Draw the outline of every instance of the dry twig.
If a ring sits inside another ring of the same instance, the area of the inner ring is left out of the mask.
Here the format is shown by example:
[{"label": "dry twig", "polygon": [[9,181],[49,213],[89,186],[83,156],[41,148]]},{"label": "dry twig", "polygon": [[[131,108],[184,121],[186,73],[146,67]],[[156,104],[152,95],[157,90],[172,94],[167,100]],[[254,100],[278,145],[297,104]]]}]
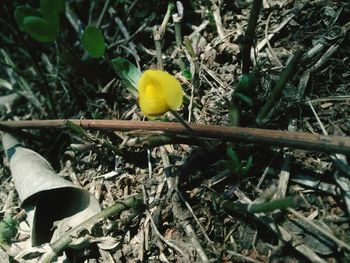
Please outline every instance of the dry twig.
[{"label": "dry twig", "polygon": [[[196,136],[231,141],[237,141],[251,143],[262,143],[277,146],[285,146],[317,151],[336,153],[342,153],[346,154],[350,152],[350,138],[343,136],[328,136],[298,132],[239,127],[234,127],[214,125],[193,124],[189,124]],[[137,121],[115,120],[68,120],[86,129],[102,129],[118,131],[132,131],[136,130],[153,131],[162,131],[165,133],[180,135],[188,135],[188,131],[184,126],[179,123],[170,123],[150,121],[146,122]],[[26,129],[35,129],[64,128],[66,120],[60,118],[55,120],[11,121],[0,121],[0,125],[4,127],[8,127]]]}]

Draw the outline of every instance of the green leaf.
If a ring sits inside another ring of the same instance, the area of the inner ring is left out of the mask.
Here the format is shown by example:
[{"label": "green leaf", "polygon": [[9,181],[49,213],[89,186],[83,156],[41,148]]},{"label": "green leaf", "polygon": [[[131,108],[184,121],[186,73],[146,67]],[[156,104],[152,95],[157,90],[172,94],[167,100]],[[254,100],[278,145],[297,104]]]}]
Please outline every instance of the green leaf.
[{"label": "green leaf", "polygon": [[65,0],[41,0],[40,3],[40,7],[43,17],[44,18],[51,24],[57,27],[59,26],[59,16],[62,11],[63,11],[65,4]]},{"label": "green leaf", "polygon": [[241,110],[240,111],[240,107],[238,103],[234,101],[233,101],[228,105],[229,115],[229,119],[230,125],[235,126],[239,126]]},{"label": "green leaf", "polygon": [[88,53],[93,57],[94,57],[98,58],[103,56],[105,51],[105,43],[104,38],[102,33],[99,29],[94,26],[89,25],[85,30],[82,35],[81,39],[83,46]]},{"label": "green leaf", "polygon": [[244,175],[248,173],[248,172],[251,168],[253,164],[253,161],[252,156],[249,156],[247,161],[246,162],[245,166],[242,171]]},{"label": "green leaf", "polygon": [[14,13],[17,24],[18,24],[21,31],[25,31],[24,27],[23,22],[26,17],[32,16],[37,17],[41,17],[42,15],[40,11],[31,7],[27,6],[18,6],[15,11],[15,13]]},{"label": "green leaf", "polygon": [[111,61],[112,65],[113,68],[118,75],[127,86],[130,92],[136,97],[137,97],[137,84],[141,74],[137,67],[128,60],[121,57],[117,57],[119,58],[116,58]]},{"label": "green leaf", "polygon": [[64,125],[79,136],[79,137],[83,138],[87,138],[88,136],[86,132],[81,126],[77,125],[71,121],[68,120],[64,122]]},{"label": "green leaf", "polygon": [[255,73],[248,73],[250,74],[246,74],[242,75],[236,88],[235,93],[240,93],[247,96],[251,96],[253,95],[257,85],[257,81],[256,78]]},{"label": "green leaf", "polygon": [[1,79],[0,77],[0,87],[3,87],[9,90],[13,90],[13,87],[11,83],[4,79]]},{"label": "green leaf", "polygon": [[190,70],[189,69],[185,69],[181,72],[182,74],[187,80],[191,80],[192,79],[192,75]]},{"label": "green leaf", "polygon": [[64,10],[65,4],[65,0],[40,0],[40,6],[41,12],[42,12],[44,17],[46,18],[47,16],[58,15]]},{"label": "green leaf", "polygon": [[233,95],[233,97],[238,99],[240,101],[245,103],[250,107],[254,106],[253,105],[253,101],[250,97],[238,92],[235,92]]},{"label": "green leaf", "polygon": [[58,35],[58,28],[50,24],[49,22],[42,18],[34,16],[28,16],[30,17],[25,17],[23,21],[23,25],[26,32],[34,39],[40,42],[48,43],[51,42],[55,41]]},{"label": "green leaf", "polygon": [[239,165],[240,163],[240,161],[235,151],[230,147],[228,147],[226,151],[227,155],[235,165]]},{"label": "green leaf", "polygon": [[0,242],[5,242],[3,243],[9,244],[11,243],[11,239],[13,239],[17,233],[17,223],[14,219],[10,217],[6,217],[3,221],[0,221]]}]

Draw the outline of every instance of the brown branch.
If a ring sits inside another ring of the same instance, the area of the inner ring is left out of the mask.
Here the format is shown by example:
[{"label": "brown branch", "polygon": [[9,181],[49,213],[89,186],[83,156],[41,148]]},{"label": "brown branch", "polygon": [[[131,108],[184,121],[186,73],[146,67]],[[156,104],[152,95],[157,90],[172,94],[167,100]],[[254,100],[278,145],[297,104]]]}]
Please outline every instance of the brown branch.
[{"label": "brown branch", "polygon": [[[189,124],[195,135],[199,137],[203,137],[219,139],[227,141],[235,141],[251,143],[262,143],[277,146],[286,146],[309,150],[326,152],[343,153],[347,154],[350,153],[350,138],[343,136],[328,136],[298,132],[238,127],[221,126],[215,125]],[[188,131],[184,126],[179,123],[169,123],[153,121],[142,122],[140,121],[114,120],[69,120],[83,128],[98,129],[105,129],[109,130],[128,131],[140,130],[149,131],[162,131],[165,133],[183,135],[188,135]],[[22,121],[0,121],[0,127],[4,126],[16,128],[36,129],[59,128],[64,128],[66,120],[62,119],[56,120],[44,120]]]}]

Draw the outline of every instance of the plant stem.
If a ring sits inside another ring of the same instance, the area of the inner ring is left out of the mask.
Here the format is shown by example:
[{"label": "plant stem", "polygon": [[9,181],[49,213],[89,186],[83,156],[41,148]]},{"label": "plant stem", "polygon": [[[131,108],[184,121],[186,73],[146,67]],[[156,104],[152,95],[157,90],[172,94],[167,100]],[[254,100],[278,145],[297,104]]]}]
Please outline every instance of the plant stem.
[{"label": "plant stem", "polygon": [[167,7],[167,11],[162,22],[161,26],[159,28],[159,34],[160,38],[162,38],[165,32],[166,27],[170,18],[173,8],[174,10],[174,5],[173,3],[169,3]]},{"label": "plant stem", "polygon": [[170,111],[177,120],[187,129],[190,135],[195,135],[195,132],[194,131],[189,125],[176,111],[170,110]]},{"label": "plant stem", "polygon": [[138,147],[147,148],[149,149],[169,144],[181,144],[194,145],[201,146],[202,141],[201,138],[197,138],[192,136],[183,135],[157,134],[152,134],[148,135],[142,134],[138,134],[136,131],[135,134],[131,133],[129,133],[129,138],[130,136],[131,140],[126,142],[124,146],[131,147]]},{"label": "plant stem", "polygon": [[241,112],[240,105],[237,101],[233,99],[229,104],[228,106],[229,114],[229,119],[230,125],[235,126],[239,126]]},{"label": "plant stem", "polygon": [[268,121],[267,118],[268,113],[270,112],[274,105],[276,105],[282,94],[282,91],[284,87],[288,80],[292,77],[296,70],[300,60],[301,60],[303,53],[302,51],[297,51],[296,53],[291,60],[284,70],[281,72],[279,80],[276,83],[274,88],[268,98],[266,102],[260,111],[256,119],[256,123],[260,126],[262,126]]},{"label": "plant stem", "polygon": [[[176,111],[170,110],[170,111],[176,118],[188,131],[189,135],[195,138],[199,137],[195,134],[195,132],[189,125]],[[201,147],[205,148],[210,149],[211,147],[210,143],[208,141],[204,140],[200,140],[199,142]]]},{"label": "plant stem", "polygon": [[153,36],[155,44],[157,60],[157,68],[161,70],[164,70],[163,61],[162,57],[161,36],[160,31],[157,26],[154,26],[153,31]]},{"label": "plant stem", "polygon": [[91,217],[77,226],[67,232],[60,238],[54,242],[50,244],[52,251],[46,255],[46,257],[40,262],[46,263],[51,262],[56,257],[72,242],[74,237],[77,236],[78,232],[85,228],[88,229],[90,228],[99,221],[107,218],[113,215],[116,215],[127,209],[132,209],[135,211],[140,211],[141,206],[143,201],[142,200],[142,194],[138,194],[138,195],[130,197],[125,200],[116,202],[116,203],[109,207],[108,207],[97,214]]},{"label": "plant stem", "polygon": [[174,7],[174,4],[170,3],[169,2],[167,9],[167,11],[160,27],[156,26],[154,26],[153,31],[153,36],[155,44],[156,51],[157,57],[157,68],[161,70],[164,70],[162,55],[162,51],[161,50],[162,46],[161,44],[161,40],[165,32],[165,30],[171,15],[171,13]]},{"label": "plant stem", "polygon": [[178,52],[178,59],[181,72],[184,72],[185,68],[185,66],[184,62],[182,58],[181,50],[182,42],[182,37],[181,28],[182,16],[178,14],[174,14],[173,16],[173,20],[174,24],[175,32],[176,45],[179,51]]},{"label": "plant stem", "polygon": [[196,60],[194,59],[196,59],[196,55],[194,50],[192,46],[191,39],[190,41],[189,37],[185,36],[184,39],[184,43],[187,50],[192,59]]},{"label": "plant stem", "polygon": [[279,209],[284,209],[292,207],[296,207],[300,201],[300,198],[296,196],[297,197],[288,197],[274,200],[266,202],[256,203],[248,203],[250,204],[242,203],[237,203],[226,200],[219,198],[219,204],[225,211],[230,212],[242,212],[255,213],[268,212],[273,211]]},{"label": "plant stem", "polygon": [[[327,136],[302,132],[297,132],[252,128],[214,125],[194,124],[188,124],[198,137],[213,138],[228,141],[238,141],[242,143],[261,143],[275,146],[292,147],[315,151],[350,154],[350,138],[346,136]],[[117,131],[132,131],[136,130],[153,131],[162,131],[166,133],[180,135],[188,135],[188,129],[184,127],[181,123],[169,123],[153,121],[144,122],[140,121],[114,120],[92,120],[86,119],[84,120],[70,119],[70,121],[87,129],[103,129]],[[16,128],[29,129],[65,128],[66,119],[57,119],[55,120],[43,120],[21,121],[0,121],[0,125]]]},{"label": "plant stem", "polygon": [[110,1],[111,0],[106,0],[100,15],[96,24],[96,27],[99,28],[101,24],[103,17],[105,14]]},{"label": "plant stem", "polygon": [[251,49],[255,35],[255,31],[256,27],[259,17],[259,13],[261,8],[262,2],[262,0],[253,0],[248,23],[244,38],[242,52],[242,73],[245,74],[249,73],[249,71],[252,65],[251,59],[250,55]]}]

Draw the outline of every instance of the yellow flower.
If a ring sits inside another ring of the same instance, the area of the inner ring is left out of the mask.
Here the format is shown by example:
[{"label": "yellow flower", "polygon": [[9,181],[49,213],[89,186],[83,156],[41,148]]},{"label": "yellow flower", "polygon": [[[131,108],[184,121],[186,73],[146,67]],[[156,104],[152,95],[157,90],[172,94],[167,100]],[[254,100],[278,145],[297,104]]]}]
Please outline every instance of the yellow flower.
[{"label": "yellow flower", "polygon": [[183,91],[180,82],[173,76],[167,72],[160,70],[147,70],[143,72],[138,82],[138,100],[141,110],[147,117],[152,118],[165,114],[168,110],[176,110],[182,105],[183,95]]}]

